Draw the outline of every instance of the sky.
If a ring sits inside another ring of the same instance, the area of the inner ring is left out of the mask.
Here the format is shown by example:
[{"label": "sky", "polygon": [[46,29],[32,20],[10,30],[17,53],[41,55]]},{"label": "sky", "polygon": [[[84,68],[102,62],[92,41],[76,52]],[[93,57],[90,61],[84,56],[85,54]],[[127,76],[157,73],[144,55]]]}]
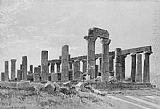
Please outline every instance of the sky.
[{"label": "sky", "polygon": [[[160,61],[156,61],[156,57],[160,51],[157,47],[159,45],[158,40],[160,41],[159,34],[159,21],[157,17],[159,2],[153,1],[136,0],[136,2],[124,0],[120,1],[116,0],[84,0],[82,1],[74,0],[12,0],[0,0],[0,67],[0,72],[4,72],[4,61],[8,60],[9,61],[13,58],[17,59],[17,70],[22,60],[22,56],[28,56],[28,65],[32,64],[36,66],[40,64],[40,56],[42,50],[49,50],[49,59],[57,59],[61,54],[61,49],[63,45],[69,45],[69,50],[71,57],[83,55],[87,55],[87,41],[83,37],[88,34],[88,29],[93,27],[97,27],[105,29],[109,32],[109,36],[111,40],[110,51],[112,51],[116,48],[120,48],[125,49],[151,45],[153,49],[153,53],[151,56],[151,71],[155,73],[159,69]],[[101,53],[101,47],[102,45],[100,39],[97,39],[96,44],[96,53]],[[127,71],[130,75],[130,56],[127,56]]]}]

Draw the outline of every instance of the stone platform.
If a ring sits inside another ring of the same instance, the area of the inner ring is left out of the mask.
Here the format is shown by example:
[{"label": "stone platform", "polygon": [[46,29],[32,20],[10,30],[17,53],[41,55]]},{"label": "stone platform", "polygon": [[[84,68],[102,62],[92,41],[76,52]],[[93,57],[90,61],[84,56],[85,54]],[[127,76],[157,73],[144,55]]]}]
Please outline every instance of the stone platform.
[{"label": "stone platform", "polygon": [[93,83],[89,83],[91,86],[97,89],[98,89],[102,90],[100,89],[105,90],[118,90],[129,89],[133,90],[131,89],[138,89],[149,88],[153,88],[156,86],[151,84],[152,83],[120,83],[122,82],[114,83],[104,83],[100,82],[102,83],[98,82],[100,83],[96,82],[98,83],[95,82]]}]

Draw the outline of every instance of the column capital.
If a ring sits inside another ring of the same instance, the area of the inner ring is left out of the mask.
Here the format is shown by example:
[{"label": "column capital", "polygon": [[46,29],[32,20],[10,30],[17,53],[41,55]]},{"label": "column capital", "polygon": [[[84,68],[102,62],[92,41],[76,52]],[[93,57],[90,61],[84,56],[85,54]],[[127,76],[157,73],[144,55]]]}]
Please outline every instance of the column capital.
[{"label": "column capital", "polygon": [[136,53],[132,53],[129,55],[133,56],[136,56]]},{"label": "column capital", "polygon": [[11,59],[12,62],[16,62],[16,59]]},{"label": "column capital", "polygon": [[154,52],[149,51],[147,51],[143,53],[145,54],[143,55],[150,55]]},{"label": "column capital", "polygon": [[128,56],[126,55],[121,55],[122,58],[126,58]]},{"label": "column capital", "polygon": [[103,44],[109,45],[111,42],[111,40],[107,38],[100,38],[102,39],[101,42]]},{"label": "column capital", "polygon": [[85,39],[88,41],[95,42],[97,38],[98,37],[91,35],[87,35],[89,36],[84,36],[84,40]]},{"label": "column capital", "polygon": [[82,59],[82,62],[87,62],[87,60],[86,59]]}]

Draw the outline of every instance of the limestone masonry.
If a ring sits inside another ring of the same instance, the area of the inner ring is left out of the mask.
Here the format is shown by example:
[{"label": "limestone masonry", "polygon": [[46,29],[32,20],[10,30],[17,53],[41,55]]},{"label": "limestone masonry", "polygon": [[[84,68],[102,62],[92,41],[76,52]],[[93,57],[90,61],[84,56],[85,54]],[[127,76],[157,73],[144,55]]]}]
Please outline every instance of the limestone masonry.
[{"label": "limestone masonry", "polygon": [[[111,39],[109,39],[109,35],[108,31],[103,29],[97,28],[92,28],[88,30],[88,35],[83,37],[87,42],[87,51],[88,51],[86,56],[71,57],[71,54],[69,54],[69,46],[67,45],[62,46],[62,50],[61,55],[58,59],[49,60],[48,57],[48,51],[45,50],[41,51],[41,65],[37,66],[29,65],[29,70],[28,72],[27,65],[28,67],[27,60],[28,62],[27,56],[22,56],[22,62],[20,65],[20,69],[16,69],[16,59],[11,59],[11,72],[9,73],[9,61],[5,61],[5,71],[1,73],[1,81],[15,81],[28,80],[36,82],[54,81],[55,82],[66,82],[72,80],[80,81],[84,81],[84,77],[88,76],[88,78],[92,80],[96,80],[98,78],[96,77],[101,77],[101,82],[109,82],[111,76],[116,78],[116,81],[121,82],[126,80],[125,75],[125,60],[127,56],[131,56],[131,77],[129,82],[134,83],[136,82],[141,83],[150,83],[150,61],[149,57],[152,53],[152,49],[151,46],[147,46],[123,50],[122,48],[115,48],[115,51],[109,51],[109,46],[111,42]],[[98,37],[99,38],[101,39],[102,49],[102,53],[98,54],[95,54],[95,43]],[[99,60],[99,64],[97,65],[95,60]],[[80,69],[81,65],[82,67],[82,72]],[[10,79],[8,74],[11,74]],[[144,56],[144,58],[141,57]]]}]

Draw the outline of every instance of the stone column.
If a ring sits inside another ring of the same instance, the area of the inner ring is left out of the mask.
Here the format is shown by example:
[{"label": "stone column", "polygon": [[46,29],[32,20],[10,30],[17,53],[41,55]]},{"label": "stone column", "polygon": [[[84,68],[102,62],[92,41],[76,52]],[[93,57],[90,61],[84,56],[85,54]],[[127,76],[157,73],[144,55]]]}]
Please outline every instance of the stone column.
[{"label": "stone column", "polygon": [[90,79],[94,79],[95,77],[95,64],[96,66],[95,57],[95,42],[97,38],[97,37],[89,35],[90,36],[85,36],[84,39],[86,39],[88,42],[88,47],[87,62],[87,72],[90,76]]},{"label": "stone column", "polygon": [[144,59],[145,57],[144,61],[144,65],[143,78],[143,82],[146,83],[150,83],[150,68],[149,57],[151,53],[152,52],[145,52],[144,55],[145,55]]},{"label": "stone column", "polygon": [[70,60],[69,65],[69,70],[72,70],[72,62]]},{"label": "stone column", "polygon": [[121,58],[122,70],[122,76],[121,80],[125,80],[125,59],[127,55],[122,55]]},{"label": "stone column", "polygon": [[111,41],[110,39],[106,38],[102,38],[102,81],[107,81],[108,83],[109,79],[109,45]]},{"label": "stone column", "polygon": [[64,81],[68,81],[68,77],[69,65],[69,46],[68,45],[64,45],[62,48],[62,55],[61,59],[62,67],[62,76],[61,74],[62,78],[61,80]]},{"label": "stone column", "polygon": [[41,72],[42,70],[41,75],[41,80],[43,81],[47,81],[48,79],[49,68],[48,65],[48,51],[42,51],[41,54]]},{"label": "stone column", "polygon": [[79,60],[75,60],[73,64],[74,68],[73,70],[74,74],[74,80],[76,80],[80,79],[80,61]]},{"label": "stone column", "polygon": [[95,66],[95,78],[97,78],[98,74],[98,67],[100,66],[96,65]]},{"label": "stone column", "polygon": [[142,54],[137,54],[137,64],[136,77],[136,82],[142,82]]},{"label": "stone column", "polygon": [[51,63],[51,73],[55,73],[55,68],[54,70],[55,63]]},{"label": "stone column", "polygon": [[69,75],[68,73],[69,76],[69,80],[73,80],[73,70],[69,70]]},{"label": "stone column", "polygon": [[83,66],[83,72],[84,74],[87,70],[87,60],[82,60]]},{"label": "stone column", "polygon": [[22,70],[22,64],[20,64],[20,70]]},{"label": "stone column", "polygon": [[114,56],[109,56],[109,66],[110,76],[114,76]]},{"label": "stone column", "polygon": [[131,82],[135,82],[136,70],[136,55],[137,54],[133,53],[131,55]]},{"label": "stone column", "polygon": [[1,72],[1,81],[5,81],[5,73],[3,72]]},{"label": "stone column", "polygon": [[5,81],[9,81],[9,62],[7,61],[5,61]]},{"label": "stone column", "polygon": [[33,65],[30,65],[30,72],[32,75],[33,71]]},{"label": "stone column", "polygon": [[34,67],[34,74],[33,79],[34,77],[34,82],[40,82],[40,71],[41,73],[40,67]]},{"label": "stone column", "polygon": [[101,74],[102,72],[102,58],[100,56],[99,61],[99,67]]},{"label": "stone column", "polygon": [[122,70],[121,57],[121,48],[116,48],[115,53],[115,70],[116,78],[119,82],[120,80],[121,75],[122,77]]},{"label": "stone column", "polygon": [[59,61],[57,64],[56,62],[57,69],[57,73],[61,72],[60,71],[60,65],[61,63]]},{"label": "stone column", "polygon": [[21,81],[22,79],[22,70],[17,70],[17,81]]},{"label": "stone column", "polygon": [[22,80],[27,80],[27,56],[23,56],[22,59]]},{"label": "stone column", "polygon": [[16,69],[16,59],[11,59],[11,80],[14,81],[15,79],[16,70],[15,72]]}]

